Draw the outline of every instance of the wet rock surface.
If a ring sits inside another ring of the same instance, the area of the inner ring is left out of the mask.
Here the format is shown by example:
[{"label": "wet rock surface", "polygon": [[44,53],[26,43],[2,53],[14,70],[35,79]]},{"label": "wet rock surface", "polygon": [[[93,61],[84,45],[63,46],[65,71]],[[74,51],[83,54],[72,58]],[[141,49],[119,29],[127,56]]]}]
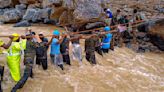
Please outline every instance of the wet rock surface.
[{"label": "wet rock surface", "polygon": [[28,9],[23,17],[23,21],[24,20],[35,22],[42,21],[42,19],[45,20],[43,19],[48,19],[50,14],[48,13],[52,10],[48,8],[42,9],[37,9],[39,8],[35,9]]},{"label": "wet rock surface", "polygon": [[[146,23],[145,27],[150,28],[146,31],[145,32],[147,35],[148,39],[143,39],[144,41],[148,41],[147,40],[151,42],[155,45],[161,50],[164,51],[164,29],[163,31],[164,27],[164,19],[156,19],[158,20],[150,21],[152,22],[148,24]],[[145,29],[141,29],[138,31],[142,31]]]},{"label": "wet rock surface", "polygon": [[12,0],[0,0],[0,8],[4,8],[8,7],[12,4]]},{"label": "wet rock surface", "polygon": [[161,51],[159,50],[164,51],[164,19],[156,19],[158,20],[154,20],[148,21],[143,23],[138,26],[138,29],[139,33],[138,31],[136,37],[138,38],[136,39],[138,44],[136,44],[133,46],[132,47],[131,42],[133,42],[133,37],[131,38],[132,37],[128,37],[128,35],[124,33],[125,37],[124,38],[124,43],[126,44],[125,46],[129,48],[132,48],[134,51],[139,52],[151,52],[149,51],[155,52],[159,52]]},{"label": "wet rock surface", "polygon": [[10,9],[12,10],[8,10],[4,12],[3,16],[3,20],[1,21],[6,22],[10,22],[11,23],[12,22],[16,22],[20,20],[23,14],[24,13],[20,10],[16,9]]},{"label": "wet rock surface", "polygon": [[32,25],[27,21],[25,20],[20,22],[19,22],[14,25],[14,27],[28,27]]}]

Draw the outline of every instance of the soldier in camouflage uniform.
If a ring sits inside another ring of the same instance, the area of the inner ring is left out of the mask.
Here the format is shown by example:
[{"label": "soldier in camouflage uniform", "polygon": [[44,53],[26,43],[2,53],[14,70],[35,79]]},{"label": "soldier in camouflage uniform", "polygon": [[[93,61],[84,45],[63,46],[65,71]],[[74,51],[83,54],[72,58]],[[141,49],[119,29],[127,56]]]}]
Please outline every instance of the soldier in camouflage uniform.
[{"label": "soldier in camouflage uniform", "polygon": [[96,42],[95,35],[94,34],[93,36],[86,38],[85,42],[85,46],[86,58],[91,64],[96,64],[95,51]]}]

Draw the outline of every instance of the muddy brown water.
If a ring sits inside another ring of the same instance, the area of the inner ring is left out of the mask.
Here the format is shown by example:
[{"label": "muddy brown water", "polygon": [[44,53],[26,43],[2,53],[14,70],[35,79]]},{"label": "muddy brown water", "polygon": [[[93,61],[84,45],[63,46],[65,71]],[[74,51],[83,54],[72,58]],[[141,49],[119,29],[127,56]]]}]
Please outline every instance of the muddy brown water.
[{"label": "muddy brown water", "polygon": [[[96,53],[96,57],[98,64],[94,66],[90,65],[85,59],[85,55],[83,52],[83,64],[79,65],[77,61],[72,61],[72,66],[69,66],[65,65],[65,71],[62,71],[50,63],[50,60],[48,60],[49,64],[49,67],[47,71],[43,71],[41,67],[34,66],[34,77],[33,79],[29,78],[29,79],[23,88],[18,91],[19,92],[164,92],[164,53],[156,54],[158,53],[136,53],[129,49],[122,47],[124,48],[118,48],[116,47],[115,51],[110,51],[110,53],[106,54],[102,57]],[[2,25],[4,26],[0,26],[0,33],[1,35],[5,35],[10,34],[16,32],[22,34],[24,34],[24,29],[26,28],[13,28],[12,25]],[[10,92],[11,88],[14,86],[15,82],[13,82],[9,75],[8,67],[6,65],[5,69],[5,73],[4,80],[2,85],[4,90],[4,92]],[[52,30],[56,29],[57,27],[49,25],[44,25],[40,24],[42,25],[36,25],[32,27],[29,28],[33,29],[36,33],[42,32],[45,34],[49,34],[53,31]],[[5,62],[5,56],[1,56],[1,60]],[[22,75],[23,73],[23,64],[21,64],[22,70]],[[3,40],[8,41],[7,38],[2,38]],[[81,45],[84,45],[84,41],[81,41]],[[58,29],[62,30],[63,29],[59,28]]]}]

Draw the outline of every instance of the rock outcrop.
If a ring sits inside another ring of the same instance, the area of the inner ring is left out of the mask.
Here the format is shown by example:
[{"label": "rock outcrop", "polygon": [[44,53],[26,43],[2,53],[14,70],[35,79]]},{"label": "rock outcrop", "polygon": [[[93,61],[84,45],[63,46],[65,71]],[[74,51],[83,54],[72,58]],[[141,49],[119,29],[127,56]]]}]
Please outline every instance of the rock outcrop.
[{"label": "rock outcrop", "polygon": [[0,0],[0,8],[4,8],[8,7],[12,4],[12,0]]},{"label": "rock outcrop", "polygon": [[159,49],[164,51],[164,19],[159,19],[161,20],[156,20],[155,23],[156,24],[152,26],[148,33],[150,37],[151,42],[155,45],[158,46]]},{"label": "rock outcrop", "polygon": [[32,25],[27,21],[25,20],[20,22],[19,22],[14,25],[14,27],[28,27]]},{"label": "rock outcrop", "polygon": [[11,22],[9,23],[13,22],[14,22],[14,23],[18,21],[22,18],[23,12],[20,10],[16,9],[13,9],[5,11],[3,15],[3,19],[0,21],[5,22]]},{"label": "rock outcrop", "polygon": [[41,9],[35,8],[37,9],[27,9],[27,10],[24,16],[23,15],[23,20],[31,21],[34,22],[38,22],[43,20],[44,22],[44,19],[48,19],[50,14],[51,10],[50,8]]},{"label": "rock outcrop", "polygon": [[[145,36],[148,35],[146,36],[150,39],[147,40],[151,42],[161,50],[164,51],[164,19],[158,19],[156,20],[149,21],[144,23],[139,26],[139,31],[143,33],[144,34],[145,34],[144,36],[143,34],[142,37],[147,37]],[[145,40],[143,39],[145,43],[147,39],[145,38]],[[141,34],[140,36],[141,37]]]}]

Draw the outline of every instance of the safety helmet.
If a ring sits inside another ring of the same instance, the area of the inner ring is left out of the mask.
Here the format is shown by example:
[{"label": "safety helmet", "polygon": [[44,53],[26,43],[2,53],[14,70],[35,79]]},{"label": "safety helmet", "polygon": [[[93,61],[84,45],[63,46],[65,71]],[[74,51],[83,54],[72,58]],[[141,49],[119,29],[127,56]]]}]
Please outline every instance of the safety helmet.
[{"label": "safety helmet", "polygon": [[12,36],[14,36],[13,41],[17,41],[19,39],[20,35],[16,33],[13,33]]},{"label": "safety helmet", "polygon": [[104,29],[104,31],[110,31],[112,29],[108,26],[107,25]]}]

